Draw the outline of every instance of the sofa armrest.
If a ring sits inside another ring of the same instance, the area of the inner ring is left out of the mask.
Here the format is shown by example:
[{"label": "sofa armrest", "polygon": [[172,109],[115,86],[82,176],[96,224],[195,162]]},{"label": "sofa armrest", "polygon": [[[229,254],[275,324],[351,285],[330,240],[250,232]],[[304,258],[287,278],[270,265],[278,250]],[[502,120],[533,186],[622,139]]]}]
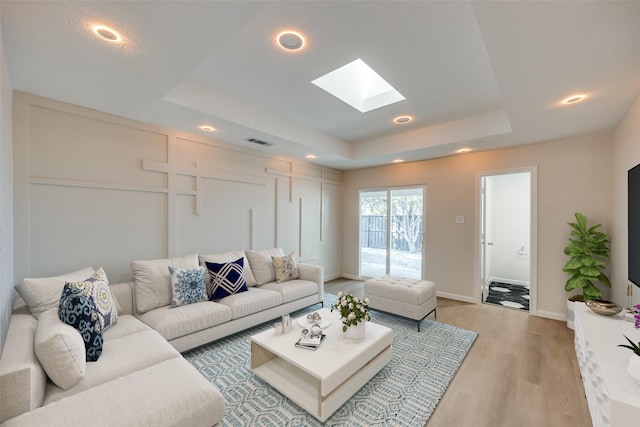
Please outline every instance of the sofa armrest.
[{"label": "sofa armrest", "polygon": [[25,306],[15,309],[11,318],[0,362],[0,415],[0,423],[41,406],[45,393],[47,381],[47,377],[34,352],[34,343],[35,331],[38,321],[29,312]]},{"label": "sofa armrest", "polygon": [[2,427],[108,425],[122,427],[158,426],[171,427],[209,427],[218,423],[224,416],[224,399],[221,393],[191,365],[180,356],[171,359],[85,390],[79,393],[48,404],[7,421]]},{"label": "sofa armrest", "polygon": [[118,314],[133,314],[133,294],[132,287],[133,283],[119,283],[117,284],[111,284],[109,288],[116,302]]},{"label": "sofa armrest", "polygon": [[322,266],[311,265],[311,264],[298,263],[298,270],[300,275],[300,279],[315,282],[318,286],[318,292],[320,302],[324,297],[324,270]]}]

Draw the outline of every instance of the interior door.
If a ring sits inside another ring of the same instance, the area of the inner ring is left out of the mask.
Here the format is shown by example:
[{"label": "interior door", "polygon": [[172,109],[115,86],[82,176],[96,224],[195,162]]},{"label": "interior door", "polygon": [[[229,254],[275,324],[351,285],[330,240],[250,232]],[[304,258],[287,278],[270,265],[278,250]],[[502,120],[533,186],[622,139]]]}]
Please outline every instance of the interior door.
[{"label": "interior door", "polygon": [[488,286],[492,281],[529,288],[531,281],[531,262],[530,258],[531,246],[531,172],[514,172],[482,176],[481,188],[482,200],[482,233],[481,237],[483,262],[482,263],[481,286],[482,300],[485,301],[488,294]]}]

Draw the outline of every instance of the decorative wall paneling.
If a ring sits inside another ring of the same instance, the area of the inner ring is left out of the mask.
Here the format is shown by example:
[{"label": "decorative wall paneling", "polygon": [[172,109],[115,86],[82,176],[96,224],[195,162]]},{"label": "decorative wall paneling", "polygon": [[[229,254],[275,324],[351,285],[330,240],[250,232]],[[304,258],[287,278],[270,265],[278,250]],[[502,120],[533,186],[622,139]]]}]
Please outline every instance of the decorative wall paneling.
[{"label": "decorative wall paneling", "polygon": [[327,278],[339,277],[341,264],[341,172],[281,159],[199,136],[136,122],[52,100],[17,92],[14,98],[14,175],[16,216],[23,218],[15,226],[16,247],[21,255],[15,259],[16,281],[29,277],[59,274],[89,265],[104,267],[112,282],[131,280],[130,262],[135,259],[163,258],[191,253],[210,253],[239,249],[259,249],[276,246],[295,252],[301,260],[325,266]]}]

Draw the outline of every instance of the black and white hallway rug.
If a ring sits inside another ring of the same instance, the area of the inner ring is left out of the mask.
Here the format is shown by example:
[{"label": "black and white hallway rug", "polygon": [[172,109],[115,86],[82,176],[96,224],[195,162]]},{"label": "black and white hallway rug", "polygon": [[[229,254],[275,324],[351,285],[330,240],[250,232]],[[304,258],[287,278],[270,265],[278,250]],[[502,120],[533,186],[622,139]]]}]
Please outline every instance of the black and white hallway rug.
[{"label": "black and white hallway rug", "polygon": [[489,292],[486,301],[488,303],[529,311],[529,300],[530,296],[528,287],[521,285],[510,284],[498,282],[491,282],[489,285]]}]

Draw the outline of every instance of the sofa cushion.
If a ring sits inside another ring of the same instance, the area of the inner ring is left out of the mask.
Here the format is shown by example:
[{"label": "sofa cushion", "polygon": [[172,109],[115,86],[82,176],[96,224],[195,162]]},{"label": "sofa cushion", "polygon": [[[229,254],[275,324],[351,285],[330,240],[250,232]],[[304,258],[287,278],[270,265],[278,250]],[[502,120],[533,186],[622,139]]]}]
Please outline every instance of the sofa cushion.
[{"label": "sofa cushion", "polygon": [[271,282],[276,280],[275,269],[273,263],[272,257],[280,257],[284,256],[283,248],[275,248],[258,251],[248,250],[247,249],[246,254],[247,257],[257,284],[260,285]]},{"label": "sofa cushion", "polygon": [[155,308],[170,305],[172,296],[171,287],[171,279],[168,266],[187,269],[199,267],[197,254],[187,256],[165,259],[161,259],[137,261],[133,261],[131,265],[134,275],[136,308],[138,313],[144,313]]},{"label": "sofa cushion", "polygon": [[[243,257],[244,276],[248,287],[255,286],[256,282],[245,252],[241,250],[233,251],[213,254],[201,254],[198,256],[200,265],[205,266],[206,261],[220,264],[234,261],[241,257]],[[207,276],[206,281],[208,287],[210,284],[210,280]],[[210,288],[207,289],[210,295]]]},{"label": "sofa cushion", "polygon": [[231,319],[236,319],[274,307],[282,304],[282,298],[281,293],[271,290],[254,287],[249,288],[247,292],[242,292],[221,299],[217,302],[231,308]]},{"label": "sofa cushion", "polygon": [[58,317],[57,309],[53,308],[40,314],[35,334],[34,345],[34,352],[50,380],[61,388],[66,390],[81,380],[85,374],[86,364],[85,345],[80,333],[73,327],[62,322]]},{"label": "sofa cushion", "polygon": [[156,332],[152,330],[147,330],[141,332],[113,339],[105,347],[100,359],[97,363],[87,363],[85,377],[71,388],[64,390],[51,383],[47,384],[47,390],[43,405],[71,396],[121,377],[129,375],[167,360],[182,357],[179,353]]},{"label": "sofa cushion", "polygon": [[82,281],[96,272],[90,266],[86,268],[62,275],[53,277],[37,278],[26,278],[15,286],[15,288],[25,302],[31,314],[37,318],[41,313],[49,309],[58,307],[61,293],[66,282],[69,281]]},{"label": "sofa cushion", "polygon": [[118,312],[116,307],[116,303],[110,291],[108,279],[104,270],[100,266],[92,276],[82,281],[66,281],[65,288],[70,287],[85,295],[92,299],[98,311],[99,318],[101,323],[102,331],[104,331],[117,322],[118,316]]},{"label": "sofa cushion", "polygon": [[211,293],[210,300],[216,300],[234,294],[247,291],[247,287],[243,272],[243,258],[241,257],[234,261],[222,264],[205,262],[211,281]]},{"label": "sofa cushion", "polygon": [[207,299],[207,294],[205,286],[205,268],[201,266],[193,269],[183,269],[170,266],[169,269],[171,276],[172,300],[171,307],[176,307],[202,301]]},{"label": "sofa cushion", "polygon": [[183,358],[172,358],[92,388],[83,393],[82,399],[64,399],[36,409],[29,413],[8,421],[5,427],[44,426],[93,426],[178,427],[208,427],[219,424],[224,414],[224,399],[220,392]]},{"label": "sofa cushion", "polygon": [[103,332],[103,339],[105,343],[109,343],[112,340],[128,335],[130,335],[141,332],[151,330],[151,328],[146,324],[132,315],[123,315],[119,317],[117,325]]},{"label": "sofa cushion", "polygon": [[223,305],[209,301],[205,301],[175,308],[161,307],[150,311],[139,316],[140,319],[160,334],[164,339],[169,340],[186,335],[221,324],[231,320],[231,309]]},{"label": "sofa cushion", "polygon": [[272,282],[261,286],[260,289],[267,289],[279,292],[282,296],[282,302],[283,304],[303,298],[307,296],[318,294],[318,285],[313,281],[295,279],[290,281],[277,283],[278,282]]},{"label": "sofa cushion", "polygon": [[299,278],[300,276],[297,266],[295,255],[292,251],[289,255],[281,257],[272,257],[273,262],[276,276],[276,281],[279,283]]},{"label": "sofa cushion", "polygon": [[102,353],[103,341],[102,328],[97,307],[91,298],[87,295],[74,293],[75,291],[65,285],[58,312],[59,319],[63,322],[74,327],[80,334],[84,342],[86,357],[86,361],[97,361]]}]

